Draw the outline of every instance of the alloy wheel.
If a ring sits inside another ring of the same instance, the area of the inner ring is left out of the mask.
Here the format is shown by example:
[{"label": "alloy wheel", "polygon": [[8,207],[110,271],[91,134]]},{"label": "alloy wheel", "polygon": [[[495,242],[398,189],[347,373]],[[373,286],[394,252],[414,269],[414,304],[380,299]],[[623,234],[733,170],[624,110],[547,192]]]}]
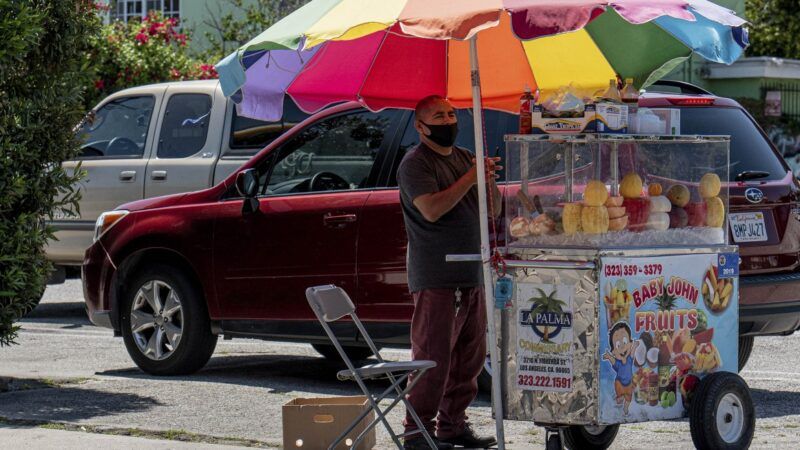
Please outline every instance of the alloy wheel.
[{"label": "alloy wheel", "polygon": [[137,292],[131,305],[130,318],[130,323],[133,339],[141,353],[152,360],[163,360],[169,357],[178,347],[183,333],[183,313],[180,299],[174,288],[167,283],[159,280],[151,280],[143,284]]}]

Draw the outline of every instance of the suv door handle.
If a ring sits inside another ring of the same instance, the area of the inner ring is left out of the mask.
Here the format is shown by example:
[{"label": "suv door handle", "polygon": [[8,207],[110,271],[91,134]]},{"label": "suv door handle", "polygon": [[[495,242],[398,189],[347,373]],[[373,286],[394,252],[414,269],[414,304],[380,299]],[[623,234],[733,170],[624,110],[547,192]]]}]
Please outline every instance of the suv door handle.
[{"label": "suv door handle", "polygon": [[323,216],[323,222],[326,227],[335,228],[344,228],[347,224],[356,222],[357,218],[357,214],[347,214],[335,215],[332,213],[328,213]]},{"label": "suv door handle", "polygon": [[130,182],[135,181],[136,171],[132,170],[125,170],[127,171],[122,171],[119,173],[119,177],[120,181]]},{"label": "suv door handle", "polygon": [[167,178],[167,171],[165,170],[154,170],[151,174],[151,179],[154,180],[166,180]]}]

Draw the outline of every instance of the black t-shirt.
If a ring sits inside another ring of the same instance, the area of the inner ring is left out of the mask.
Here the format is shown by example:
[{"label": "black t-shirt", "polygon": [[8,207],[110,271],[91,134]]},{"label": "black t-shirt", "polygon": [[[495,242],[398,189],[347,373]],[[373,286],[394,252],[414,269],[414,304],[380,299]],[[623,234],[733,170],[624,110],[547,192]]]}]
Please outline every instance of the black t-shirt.
[{"label": "black t-shirt", "polygon": [[479,286],[481,278],[481,262],[445,262],[446,254],[480,254],[480,231],[478,219],[479,215],[477,187],[473,186],[460,202],[435,222],[428,222],[413,203],[413,199],[421,195],[439,192],[448,188],[471,169],[473,155],[464,149],[454,147],[451,155],[443,156],[422,143],[405,155],[399,167],[397,176],[408,239],[407,261],[409,289],[412,293],[424,289],[447,288],[465,288]]}]

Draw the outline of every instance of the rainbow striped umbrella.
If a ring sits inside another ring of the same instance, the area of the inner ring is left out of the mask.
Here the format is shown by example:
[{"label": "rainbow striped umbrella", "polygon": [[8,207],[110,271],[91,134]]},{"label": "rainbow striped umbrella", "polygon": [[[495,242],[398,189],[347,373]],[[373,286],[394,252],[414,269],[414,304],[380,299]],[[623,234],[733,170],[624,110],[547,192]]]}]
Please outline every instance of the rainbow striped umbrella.
[{"label": "rainbow striped umbrella", "polygon": [[[518,113],[519,98],[526,85],[546,94],[565,84],[593,92],[618,76],[632,78],[639,88],[662,77],[695,52],[712,61],[730,63],[736,60],[748,43],[743,20],[730,11],[705,0],[314,0],[281,20],[216,65],[224,94],[235,98],[241,115],[268,120],[279,120],[286,93],[303,110],[310,113],[343,101],[356,101],[375,111],[390,107],[413,108],[418,100],[433,93],[448,98],[455,107],[473,107],[480,218],[487,216],[481,107]],[[492,392],[499,448],[504,449],[500,377],[492,377]],[[484,280],[492,280],[487,221],[480,220]],[[488,317],[494,317],[492,283],[484,283]],[[494,320],[488,320],[489,343],[497,343]],[[499,369],[496,345],[489,345],[492,367]]]},{"label": "rainbow striped umbrella", "polygon": [[747,40],[743,20],[732,12],[705,0],[314,0],[281,20],[217,64],[224,93],[240,101],[239,112],[245,116],[276,121],[282,114],[283,97],[287,92],[302,110],[311,113],[340,101],[358,101],[373,111],[389,107],[411,108],[422,97],[436,93],[449,99],[457,107],[473,106],[470,78],[469,39],[477,34],[480,45],[477,53],[481,76],[482,107],[517,113],[519,97],[526,85],[546,94],[567,83],[590,92],[606,87],[610,78],[632,78],[639,88],[659,79],[694,52],[713,62],[731,63],[741,55]]}]

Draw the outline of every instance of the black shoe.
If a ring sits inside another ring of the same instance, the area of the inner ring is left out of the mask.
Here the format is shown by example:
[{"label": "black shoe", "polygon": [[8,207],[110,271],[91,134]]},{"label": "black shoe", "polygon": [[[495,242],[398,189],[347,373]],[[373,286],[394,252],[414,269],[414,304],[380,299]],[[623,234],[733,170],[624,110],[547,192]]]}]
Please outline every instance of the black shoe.
[{"label": "black shoe", "polygon": [[464,430],[460,435],[445,439],[441,439],[442,442],[448,443],[457,446],[468,448],[486,449],[496,445],[497,441],[495,437],[491,436],[477,436],[469,424],[467,424],[464,429]]},{"label": "black shoe", "polygon": [[[404,444],[403,446],[404,450],[431,450],[431,447],[423,436],[418,436],[413,438],[404,440]],[[435,437],[431,436],[434,442],[437,446],[437,450],[449,450],[453,449],[453,445],[448,443],[442,442]]]}]

